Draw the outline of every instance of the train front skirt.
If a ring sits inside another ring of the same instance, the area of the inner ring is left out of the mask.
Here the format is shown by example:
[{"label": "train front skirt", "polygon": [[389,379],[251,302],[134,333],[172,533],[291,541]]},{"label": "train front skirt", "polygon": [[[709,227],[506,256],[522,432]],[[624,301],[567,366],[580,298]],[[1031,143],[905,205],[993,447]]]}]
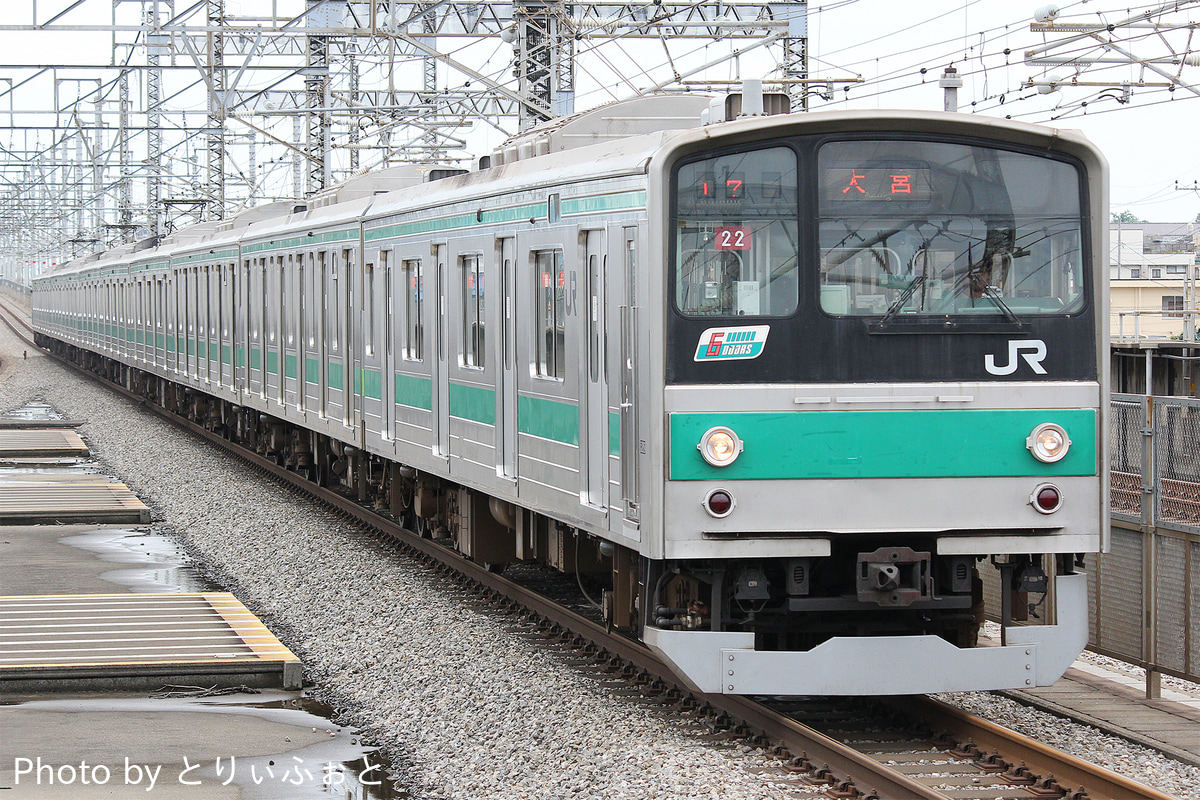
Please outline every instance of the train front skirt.
[{"label": "train front skirt", "polygon": [[753,633],[667,630],[646,626],[643,640],[696,690],[707,693],[750,695],[894,695],[1024,688],[1053,685],[1088,643],[1086,573],[1057,576],[1058,619],[1067,621],[1056,625],[1010,626],[1005,630],[1006,645],[963,649],[933,635],[832,638],[809,651],[755,651]]}]

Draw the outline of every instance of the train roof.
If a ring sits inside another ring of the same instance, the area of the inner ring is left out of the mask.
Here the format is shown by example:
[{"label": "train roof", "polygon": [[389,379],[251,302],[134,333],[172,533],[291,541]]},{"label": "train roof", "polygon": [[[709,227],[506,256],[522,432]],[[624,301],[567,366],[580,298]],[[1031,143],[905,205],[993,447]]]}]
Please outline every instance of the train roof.
[{"label": "train roof", "polygon": [[754,116],[706,125],[700,121],[703,111],[715,117],[735,112],[741,103],[725,99],[723,108],[709,95],[676,94],[636,98],[550,121],[510,139],[475,171],[465,172],[434,166],[403,165],[358,175],[307,200],[283,201],[248,209],[229,219],[200,223],[166,237],[151,251],[140,245],[127,245],[72,261],[44,274],[48,277],[160,260],[178,254],[304,228],[325,227],[353,220],[378,219],[492,195],[575,182],[646,173],[655,157],[662,158],[669,152],[701,151],[718,138],[724,143],[752,140],[785,122],[797,133],[839,132],[850,125],[859,130],[978,134],[981,124],[1002,134],[1003,139],[1022,145],[1072,153],[1098,166],[1105,161],[1081,132],[955,112],[912,110],[849,110]]}]

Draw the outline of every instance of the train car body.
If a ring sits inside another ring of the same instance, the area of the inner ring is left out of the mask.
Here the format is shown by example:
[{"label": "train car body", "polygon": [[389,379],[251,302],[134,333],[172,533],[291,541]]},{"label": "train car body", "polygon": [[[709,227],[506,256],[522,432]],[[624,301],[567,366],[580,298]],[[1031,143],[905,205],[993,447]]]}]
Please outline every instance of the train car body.
[{"label": "train car body", "polygon": [[[919,112],[854,112],[746,117],[718,123],[726,108],[712,103],[708,125],[691,124],[709,99],[674,96],[633,101],[532,132],[495,155],[487,169],[424,180],[410,169],[372,176],[306,203],[279,205],[182,232],[150,249],[127,248],[74,262],[35,282],[34,322],[47,345],[324,483],[336,482],[483,563],[539,560],[602,586],[606,619],[642,638],[697,690],[745,694],[891,694],[1053,684],[1087,642],[1087,586],[1076,556],[1103,549],[1106,524],[1106,165],[1078,133],[963,115]],[[986,597],[998,604],[1003,633],[991,646],[977,646]]]}]

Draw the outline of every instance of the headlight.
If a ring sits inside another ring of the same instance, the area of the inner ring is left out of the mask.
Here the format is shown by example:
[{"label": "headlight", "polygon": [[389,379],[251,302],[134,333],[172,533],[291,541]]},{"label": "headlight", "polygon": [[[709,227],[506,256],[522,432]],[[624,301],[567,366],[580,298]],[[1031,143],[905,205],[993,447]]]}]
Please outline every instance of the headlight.
[{"label": "headlight", "polygon": [[735,461],[743,448],[742,442],[732,430],[726,427],[719,426],[708,429],[702,437],[700,442],[697,446],[706,462],[717,467],[727,466]]},{"label": "headlight", "polygon": [[1051,463],[1061,460],[1067,453],[1071,443],[1064,429],[1059,425],[1052,423],[1043,423],[1035,428],[1031,435],[1027,438],[1026,445],[1036,459],[1046,463]]}]

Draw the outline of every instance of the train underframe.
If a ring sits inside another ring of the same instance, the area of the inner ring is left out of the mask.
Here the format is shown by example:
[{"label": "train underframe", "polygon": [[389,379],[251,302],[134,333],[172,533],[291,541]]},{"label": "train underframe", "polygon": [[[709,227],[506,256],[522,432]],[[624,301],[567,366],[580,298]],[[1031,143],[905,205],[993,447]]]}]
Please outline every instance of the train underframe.
[{"label": "train underframe", "polygon": [[[515,562],[536,562],[577,577],[581,591],[595,600],[607,624],[643,638],[699,690],[751,694],[759,683],[772,694],[846,693],[838,687],[863,683],[846,670],[846,660],[866,662],[877,689],[861,693],[905,693],[928,682],[946,690],[1041,684],[1064,658],[1076,655],[1086,639],[1086,608],[1078,598],[1081,574],[1073,554],[992,556],[938,555],[935,535],[859,535],[835,539],[830,557],[657,561],[529,509],[379,456],[285,420],[164,379],[106,356],[39,335],[39,344],[85,369],[321,485],[346,493],[425,537],[441,541],[496,572]],[[976,648],[984,616],[984,586],[979,570],[998,569],[1002,628],[1017,651],[1024,647],[1024,668],[1031,676],[1020,682],[1022,659],[1006,656],[1000,668],[975,656],[959,663],[957,654],[1015,648]],[[968,680],[940,677],[924,682],[898,682],[892,690],[876,680],[888,661],[903,668],[905,651],[932,670],[975,672]],[[792,693],[778,673],[838,673],[845,679],[826,683],[796,677]],[[735,659],[759,659],[753,669],[723,669]],[[1012,627],[1024,622],[1045,623],[1057,615],[1066,623]],[[1043,646],[1039,667],[1027,644]]]},{"label": "train underframe", "polygon": [[514,562],[537,562],[578,577],[581,591],[594,598],[608,625],[633,632],[638,627],[643,567],[641,555],[547,516],[391,460],[278,417],[166,379],[100,354],[38,334],[38,344],[84,369],[322,486],[340,491],[427,538],[443,543],[497,572]]}]

